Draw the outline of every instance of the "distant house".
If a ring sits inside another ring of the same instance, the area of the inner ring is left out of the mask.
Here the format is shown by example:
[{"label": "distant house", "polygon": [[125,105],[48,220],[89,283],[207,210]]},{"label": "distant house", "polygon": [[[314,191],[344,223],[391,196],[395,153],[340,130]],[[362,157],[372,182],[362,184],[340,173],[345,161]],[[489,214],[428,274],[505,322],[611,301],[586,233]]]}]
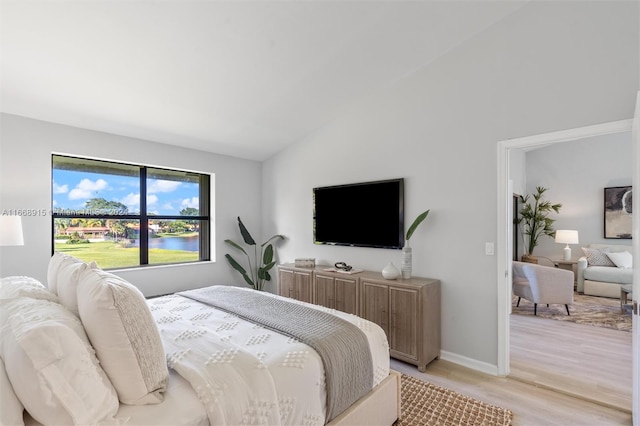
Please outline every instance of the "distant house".
[{"label": "distant house", "polygon": [[99,240],[104,240],[106,235],[109,231],[109,228],[105,227],[69,227],[64,230],[64,234],[69,236],[77,233],[80,237],[88,239]]}]

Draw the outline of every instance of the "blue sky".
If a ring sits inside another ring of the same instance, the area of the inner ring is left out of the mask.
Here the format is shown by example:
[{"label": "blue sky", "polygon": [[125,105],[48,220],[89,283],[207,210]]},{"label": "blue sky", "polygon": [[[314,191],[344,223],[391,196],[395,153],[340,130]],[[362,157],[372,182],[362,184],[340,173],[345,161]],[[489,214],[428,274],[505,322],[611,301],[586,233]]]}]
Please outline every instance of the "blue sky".
[{"label": "blue sky", "polygon": [[[71,209],[75,210],[84,208],[86,201],[92,198],[103,198],[109,201],[116,201],[127,205],[129,213],[138,213],[140,208],[139,177],[93,173],[54,169],[52,189],[53,199],[53,208]],[[199,191],[198,184],[187,182],[149,179],[147,183],[147,208],[150,213],[162,215],[177,215],[184,207],[191,207],[198,208],[199,198]]]}]

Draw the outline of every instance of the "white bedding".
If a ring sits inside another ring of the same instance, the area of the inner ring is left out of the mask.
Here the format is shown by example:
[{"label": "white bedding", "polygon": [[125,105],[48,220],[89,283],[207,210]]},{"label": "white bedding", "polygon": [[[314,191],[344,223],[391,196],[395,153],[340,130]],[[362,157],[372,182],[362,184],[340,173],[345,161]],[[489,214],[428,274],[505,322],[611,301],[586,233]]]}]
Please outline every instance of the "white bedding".
[{"label": "white bedding", "polygon": [[[138,406],[121,404],[115,417],[122,425],[239,425],[243,424],[322,425],[326,424],[326,395],[323,364],[319,356],[312,348],[295,340],[199,302],[177,295],[169,295],[148,300],[148,304],[160,332],[170,368],[170,379],[164,401],[158,404]],[[336,315],[358,326],[368,338],[374,369],[374,387],[389,376],[389,350],[385,332],[375,324],[350,314],[300,302],[295,302]],[[181,351],[200,351],[200,367],[181,361]],[[25,425],[40,425],[25,413]]]},{"label": "white bedding", "polygon": [[[292,339],[196,301],[177,295],[170,295],[149,300],[149,306],[160,331],[170,367],[189,380],[204,403],[211,424],[248,424],[261,420],[269,424],[298,425],[324,425],[326,409],[326,394],[322,361],[316,352],[308,346]],[[366,335],[370,344],[374,369],[374,387],[389,375],[388,344],[383,330],[375,324],[352,315],[312,305],[306,305],[332,313],[358,326]],[[184,351],[189,351],[192,356],[194,350],[200,353],[196,356],[183,357]]]}]

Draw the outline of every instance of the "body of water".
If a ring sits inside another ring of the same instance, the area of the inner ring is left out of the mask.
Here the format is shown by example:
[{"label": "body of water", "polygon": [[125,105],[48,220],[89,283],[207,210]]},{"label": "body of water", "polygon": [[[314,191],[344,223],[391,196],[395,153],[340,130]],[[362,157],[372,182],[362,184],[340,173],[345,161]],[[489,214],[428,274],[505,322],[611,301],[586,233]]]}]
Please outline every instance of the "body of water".
[{"label": "body of water", "polygon": [[[199,252],[199,238],[196,234],[195,236],[185,237],[171,237],[149,238],[149,248],[152,249],[180,250],[184,251],[195,252]],[[139,247],[139,240],[132,240],[130,247]]]}]

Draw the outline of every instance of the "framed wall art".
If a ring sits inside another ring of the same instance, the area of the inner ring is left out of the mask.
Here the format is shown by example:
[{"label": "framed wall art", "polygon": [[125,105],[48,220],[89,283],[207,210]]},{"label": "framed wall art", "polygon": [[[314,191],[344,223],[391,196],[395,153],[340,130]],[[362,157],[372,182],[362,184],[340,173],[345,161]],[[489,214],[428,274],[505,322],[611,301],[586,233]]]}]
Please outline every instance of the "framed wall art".
[{"label": "framed wall art", "polygon": [[632,239],[632,186],[622,186],[620,187],[610,187],[604,188],[604,238],[611,239]]}]

